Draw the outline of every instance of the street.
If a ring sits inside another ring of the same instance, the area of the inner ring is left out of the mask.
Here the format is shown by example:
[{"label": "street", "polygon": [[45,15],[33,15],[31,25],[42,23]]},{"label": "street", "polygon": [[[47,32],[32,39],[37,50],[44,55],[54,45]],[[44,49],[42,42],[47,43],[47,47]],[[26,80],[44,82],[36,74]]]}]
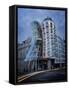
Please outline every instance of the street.
[{"label": "street", "polygon": [[66,79],[65,71],[63,70],[53,70],[51,71],[50,71],[46,72],[48,71],[38,73],[33,75],[34,74],[24,77],[25,78],[20,78],[22,79],[18,81],[22,83],[27,83],[32,82],[30,83],[41,82],[52,82],[61,81],[65,81]]}]

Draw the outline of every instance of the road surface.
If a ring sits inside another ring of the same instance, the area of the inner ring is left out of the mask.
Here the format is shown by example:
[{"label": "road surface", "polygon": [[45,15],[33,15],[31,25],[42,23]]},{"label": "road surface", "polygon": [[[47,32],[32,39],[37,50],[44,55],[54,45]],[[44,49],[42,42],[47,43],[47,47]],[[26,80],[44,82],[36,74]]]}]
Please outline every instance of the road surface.
[{"label": "road surface", "polygon": [[38,73],[33,75],[32,74],[22,78],[18,81],[21,83],[27,83],[31,82],[29,83],[42,82],[51,82],[62,81],[66,81],[66,77],[65,72],[64,70],[52,70],[54,71],[50,71],[46,72],[48,71]]}]

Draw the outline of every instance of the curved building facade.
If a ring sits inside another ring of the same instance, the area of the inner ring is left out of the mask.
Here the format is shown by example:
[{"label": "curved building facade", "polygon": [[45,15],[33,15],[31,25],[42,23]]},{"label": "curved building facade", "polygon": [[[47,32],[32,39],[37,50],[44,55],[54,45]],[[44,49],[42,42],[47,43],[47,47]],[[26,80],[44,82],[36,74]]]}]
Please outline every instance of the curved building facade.
[{"label": "curved building facade", "polygon": [[28,52],[25,60],[27,61],[28,60],[32,61],[30,60],[36,60],[42,56],[42,32],[41,27],[39,23],[40,22],[34,21],[31,23],[32,36],[31,47],[29,48],[29,52]]},{"label": "curved building facade", "polygon": [[[36,21],[35,21],[31,23],[31,27],[32,27],[32,35],[33,35],[33,41],[32,41],[34,44],[33,52],[36,53],[34,54],[37,58],[40,58],[42,56],[42,30],[41,29],[40,23]],[[35,54],[36,54],[36,55]]]},{"label": "curved building facade", "polygon": [[56,31],[54,22],[51,18],[47,17],[49,18],[44,19],[42,23],[42,30],[43,44],[43,58],[49,58],[47,57],[51,58],[55,58],[56,56]]}]

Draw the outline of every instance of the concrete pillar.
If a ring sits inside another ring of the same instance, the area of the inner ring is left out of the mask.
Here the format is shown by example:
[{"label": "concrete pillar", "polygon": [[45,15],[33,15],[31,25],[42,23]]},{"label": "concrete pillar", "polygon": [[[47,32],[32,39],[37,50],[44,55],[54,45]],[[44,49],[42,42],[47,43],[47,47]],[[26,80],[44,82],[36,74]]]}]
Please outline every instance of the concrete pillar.
[{"label": "concrete pillar", "polygon": [[48,69],[51,69],[51,60],[48,60],[48,65],[47,63]]},{"label": "concrete pillar", "polygon": [[60,68],[62,68],[62,63],[60,63]]}]

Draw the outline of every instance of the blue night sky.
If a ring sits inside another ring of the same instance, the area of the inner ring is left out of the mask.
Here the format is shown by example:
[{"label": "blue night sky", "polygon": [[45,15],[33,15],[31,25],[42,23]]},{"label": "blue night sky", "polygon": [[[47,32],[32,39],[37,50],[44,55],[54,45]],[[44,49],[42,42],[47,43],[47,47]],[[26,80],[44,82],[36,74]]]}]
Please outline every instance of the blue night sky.
[{"label": "blue night sky", "polygon": [[18,8],[18,43],[19,43],[27,39],[27,38],[32,36],[31,27],[31,22],[34,21],[38,21],[40,23],[47,17],[51,17],[53,20],[55,24],[56,28],[57,36],[58,34],[61,38],[65,38],[64,34],[65,36],[64,32],[65,34],[65,11],[55,10],[49,10],[45,9],[47,10],[39,9],[33,9],[35,10],[31,9],[23,8]]}]

